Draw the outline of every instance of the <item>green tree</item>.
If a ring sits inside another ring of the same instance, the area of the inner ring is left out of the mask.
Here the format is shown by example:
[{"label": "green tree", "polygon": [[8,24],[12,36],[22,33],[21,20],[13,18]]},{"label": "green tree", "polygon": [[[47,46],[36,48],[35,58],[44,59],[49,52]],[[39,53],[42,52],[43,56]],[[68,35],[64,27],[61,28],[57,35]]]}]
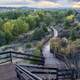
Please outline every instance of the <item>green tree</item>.
[{"label": "green tree", "polygon": [[29,26],[28,23],[27,23],[24,21],[20,19],[18,19],[14,21],[14,27],[12,31],[12,34],[15,36],[17,36],[21,34],[22,33],[24,33],[28,31],[29,30]]},{"label": "green tree", "polygon": [[5,36],[6,44],[9,44],[12,40],[13,42],[14,38],[12,34],[8,32],[5,32]]},{"label": "green tree", "polygon": [[1,17],[0,19],[0,30],[2,30],[2,28],[4,21]]},{"label": "green tree", "polygon": [[47,30],[46,26],[45,28],[43,27],[39,27],[41,28],[37,28],[34,32],[32,38],[34,40],[39,40],[43,37],[44,37],[47,31]]},{"label": "green tree", "polygon": [[29,30],[31,30],[35,28],[37,23],[36,20],[37,17],[32,15],[28,15],[26,18],[26,21],[29,25]]},{"label": "green tree", "polygon": [[7,44],[12,41],[14,36],[12,35],[12,31],[14,27],[14,23],[13,22],[15,21],[12,20],[10,20],[8,21],[3,24],[3,28],[2,28],[4,32],[5,36],[6,44]]},{"label": "green tree", "polygon": [[[33,53],[34,57],[35,56],[41,57],[41,53],[39,49],[35,49]],[[40,61],[38,61],[40,59],[37,59],[37,61],[32,60],[34,61],[31,61],[31,64],[40,64]],[[31,58],[35,59],[37,58],[33,57]]]},{"label": "green tree", "polygon": [[75,39],[76,41],[76,37],[75,30],[71,30],[70,36],[70,40],[74,41]]},{"label": "green tree", "polygon": [[14,27],[14,25],[13,20],[10,20],[8,21],[3,24],[3,31],[6,32],[11,33]]},{"label": "green tree", "polygon": [[4,45],[6,43],[5,36],[4,32],[0,31],[0,46]]}]

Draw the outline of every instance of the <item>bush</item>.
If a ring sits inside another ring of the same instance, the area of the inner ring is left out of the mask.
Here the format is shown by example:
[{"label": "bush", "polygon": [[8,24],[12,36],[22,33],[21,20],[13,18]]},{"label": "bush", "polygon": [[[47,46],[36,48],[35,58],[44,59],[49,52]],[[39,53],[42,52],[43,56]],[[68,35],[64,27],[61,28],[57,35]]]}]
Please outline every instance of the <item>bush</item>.
[{"label": "bush", "polygon": [[5,36],[4,32],[0,31],[0,46],[4,45],[6,43]]},{"label": "bush", "polygon": [[[39,49],[35,49],[35,51],[33,53],[34,56],[39,56],[40,58],[41,54],[41,53]],[[31,61],[31,64],[40,64],[40,61],[33,61],[35,60]],[[32,58],[35,59],[35,57]]]},{"label": "bush", "polygon": [[76,35],[75,30],[72,30],[69,38],[71,39],[69,40],[75,41],[76,39]]},{"label": "bush", "polygon": [[14,27],[12,31],[12,34],[15,36],[17,36],[28,31],[29,30],[29,26],[28,23],[27,23],[24,21],[20,19],[18,19],[14,21]]},{"label": "bush", "polygon": [[47,31],[47,29],[43,27],[36,29],[34,33],[33,34],[32,39],[35,40],[39,40],[43,37],[44,37]]},{"label": "bush", "polygon": [[26,46],[26,48],[32,48],[32,44],[30,43],[29,42]]}]

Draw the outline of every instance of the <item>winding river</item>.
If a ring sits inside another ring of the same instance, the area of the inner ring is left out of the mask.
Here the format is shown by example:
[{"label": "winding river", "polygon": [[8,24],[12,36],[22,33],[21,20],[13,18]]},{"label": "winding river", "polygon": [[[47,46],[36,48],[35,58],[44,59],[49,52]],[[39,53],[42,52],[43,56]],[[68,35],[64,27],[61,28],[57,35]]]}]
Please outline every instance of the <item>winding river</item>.
[{"label": "winding river", "polygon": [[[64,62],[61,61],[54,57],[56,56],[50,52],[50,42],[47,42],[44,46],[42,52],[45,59],[45,66],[51,66],[55,68],[64,68],[66,66]],[[58,36],[58,32],[54,27],[53,29],[54,33],[54,37],[52,38],[56,38]]]}]

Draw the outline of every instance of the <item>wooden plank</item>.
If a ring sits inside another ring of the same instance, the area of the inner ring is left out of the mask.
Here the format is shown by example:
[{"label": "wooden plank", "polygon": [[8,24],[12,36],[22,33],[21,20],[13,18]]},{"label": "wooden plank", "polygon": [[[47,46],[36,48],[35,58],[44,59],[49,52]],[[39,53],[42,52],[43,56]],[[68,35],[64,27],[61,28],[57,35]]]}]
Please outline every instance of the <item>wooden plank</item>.
[{"label": "wooden plank", "polygon": [[15,65],[11,64],[7,64],[3,65],[0,65],[0,80],[18,80],[16,74],[15,69]]}]

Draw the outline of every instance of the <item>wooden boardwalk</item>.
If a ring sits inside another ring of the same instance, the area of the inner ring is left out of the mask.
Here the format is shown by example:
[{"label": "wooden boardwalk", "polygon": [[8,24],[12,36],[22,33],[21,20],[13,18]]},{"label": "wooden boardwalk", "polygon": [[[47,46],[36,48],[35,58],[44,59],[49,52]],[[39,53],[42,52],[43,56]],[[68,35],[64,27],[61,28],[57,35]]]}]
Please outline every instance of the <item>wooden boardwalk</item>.
[{"label": "wooden boardwalk", "polygon": [[0,65],[0,80],[18,80],[16,74],[15,69],[15,65],[9,63],[9,64]]}]

